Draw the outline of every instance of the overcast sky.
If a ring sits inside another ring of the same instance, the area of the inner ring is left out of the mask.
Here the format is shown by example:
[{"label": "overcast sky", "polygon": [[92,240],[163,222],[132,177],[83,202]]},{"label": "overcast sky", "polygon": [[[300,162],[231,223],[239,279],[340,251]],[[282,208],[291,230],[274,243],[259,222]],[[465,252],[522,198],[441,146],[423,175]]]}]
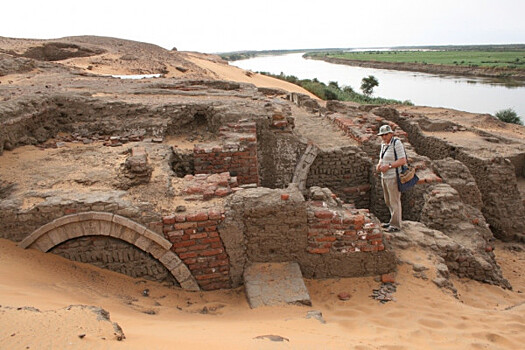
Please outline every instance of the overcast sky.
[{"label": "overcast sky", "polygon": [[146,1],[94,0],[87,1],[39,0],[32,1],[8,0],[2,3],[2,19],[0,23],[0,36],[23,38],[54,39],[66,36],[85,35],[108,36],[157,44],[167,49],[213,53],[246,50],[251,50],[353,47],[382,47],[408,45],[440,45],[525,43],[525,0],[442,0],[437,1],[417,0],[359,0],[325,0],[321,1],[297,0],[270,0],[260,1],[240,0],[170,1],[150,0]]}]

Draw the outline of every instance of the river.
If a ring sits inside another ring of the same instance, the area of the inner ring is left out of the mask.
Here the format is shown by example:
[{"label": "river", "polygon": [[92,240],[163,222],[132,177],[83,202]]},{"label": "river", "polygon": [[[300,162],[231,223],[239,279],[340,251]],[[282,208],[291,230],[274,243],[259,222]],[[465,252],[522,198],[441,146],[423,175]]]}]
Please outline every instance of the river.
[{"label": "river", "polygon": [[230,62],[235,66],[256,72],[266,72],[277,74],[293,75],[300,79],[316,79],[327,84],[331,81],[337,82],[341,86],[350,86],[356,91],[360,92],[361,79],[370,75],[376,76],[380,84],[374,90],[373,96],[401,100],[409,100],[416,105],[425,106],[450,108],[475,113],[486,113],[494,115],[498,111],[509,108],[513,109],[525,123],[525,85],[514,87],[510,87],[495,83],[487,78],[453,76],[358,67],[328,63],[323,61],[302,59],[303,52],[276,56],[259,56],[254,58]]}]

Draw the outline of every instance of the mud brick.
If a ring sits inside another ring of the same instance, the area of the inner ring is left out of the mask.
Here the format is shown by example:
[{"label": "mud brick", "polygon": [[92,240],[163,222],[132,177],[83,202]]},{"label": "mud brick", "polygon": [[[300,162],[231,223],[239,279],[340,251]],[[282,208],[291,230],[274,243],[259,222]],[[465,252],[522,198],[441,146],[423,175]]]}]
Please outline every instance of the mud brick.
[{"label": "mud brick", "polygon": [[330,249],[328,248],[307,248],[307,250],[309,253],[316,254],[325,254],[330,252]]}]

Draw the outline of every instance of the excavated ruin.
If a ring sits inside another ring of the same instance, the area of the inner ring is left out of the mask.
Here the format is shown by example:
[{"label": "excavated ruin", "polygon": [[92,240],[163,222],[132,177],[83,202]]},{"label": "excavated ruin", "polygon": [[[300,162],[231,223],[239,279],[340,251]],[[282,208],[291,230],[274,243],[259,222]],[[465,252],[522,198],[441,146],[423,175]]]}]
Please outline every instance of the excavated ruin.
[{"label": "excavated ruin", "polygon": [[[453,122],[383,106],[366,106],[330,101],[325,106],[304,95],[235,82],[201,79],[168,78],[125,80],[83,72],[47,61],[61,60],[64,47],[79,56],[104,54],[103,48],[84,47],[69,43],[1,55],[0,116],[0,237],[16,241],[21,246],[52,253],[133,276],[152,279],[191,290],[233,288],[243,284],[243,271],[253,263],[296,262],[306,278],[346,277],[388,274],[396,270],[396,250],[418,245],[439,256],[443,277],[451,273],[511,289],[497,265],[493,251],[494,238],[525,243],[525,216],[523,183],[525,178],[525,141]],[[403,197],[404,220],[408,220],[407,230],[396,236],[385,235],[378,224],[389,217],[375,169],[381,141],[375,136],[382,124],[391,124],[396,136],[404,141],[411,163],[417,166],[420,183]],[[448,140],[447,134],[462,135]]]}]

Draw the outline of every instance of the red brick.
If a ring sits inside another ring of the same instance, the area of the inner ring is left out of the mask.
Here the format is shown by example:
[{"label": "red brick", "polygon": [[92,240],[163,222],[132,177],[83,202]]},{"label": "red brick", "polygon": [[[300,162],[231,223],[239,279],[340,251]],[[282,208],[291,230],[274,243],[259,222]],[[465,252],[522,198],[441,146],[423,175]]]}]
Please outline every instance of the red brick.
[{"label": "red brick", "polygon": [[209,210],[208,215],[209,219],[218,220],[218,219],[222,219],[222,215],[221,211],[213,209],[211,210]]},{"label": "red brick", "polygon": [[215,232],[217,230],[217,226],[208,226],[203,229],[207,232]]},{"label": "red brick", "polygon": [[369,240],[377,240],[377,239],[381,240],[383,235],[381,234],[383,233],[378,233],[372,234],[374,233],[370,233],[368,234],[367,234],[366,238]]},{"label": "red brick", "polygon": [[336,237],[334,236],[327,236],[323,237],[319,237],[314,240],[317,242],[332,242],[336,241]]},{"label": "red brick", "polygon": [[220,237],[209,237],[207,238],[201,239],[200,243],[201,242],[203,243],[207,243],[220,242],[221,241]]},{"label": "red brick", "polygon": [[163,223],[168,225],[170,224],[174,224],[175,222],[175,217],[173,216],[166,216],[162,218],[163,222]]},{"label": "red brick", "polygon": [[209,232],[208,235],[210,237],[219,237],[219,236],[218,232]]},{"label": "red brick", "polygon": [[188,240],[184,241],[172,244],[174,245],[172,246],[176,248],[181,247],[186,247],[190,246],[195,245],[196,242],[193,240]]},{"label": "red brick", "polygon": [[286,201],[287,200],[289,199],[290,195],[288,194],[281,194],[281,199]]},{"label": "red brick", "polygon": [[223,247],[222,242],[218,241],[220,242],[212,242],[210,246],[212,247],[210,248],[221,248]]},{"label": "red brick", "polygon": [[[200,244],[198,245],[194,245],[188,248],[193,251],[194,250],[202,250],[210,248],[208,244]],[[199,254],[202,255],[202,254],[203,253]]]},{"label": "red brick", "polygon": [[[179,254],[179,258],[182,259],[193,258],[197,257],[197,253],[195,252],[187,252]],[[185,260],[185,261],[188,265],[189,262]]]},{"label": "red brick", "polygon": [[175,216],[174,214],[175,220],[178,223],[187,221],[186,220],[186,215],[182,214],[176,214]]},{"label": "red brick", "polygon": [[377,247],[378,251],[382,251],[385,250],[385,246],[383,244],[379,244]]},{"label": "red brick", "polygon": [[382,244],[382,239],[377,239],[375,240],[371,240],[371,244],[373,245],[377,245]]},{"label": "red brick", "polygon": [[208,237],[209,236],[205,233],[195,233],[197,234],[192,234],[190,235],[190,239],[199,239]]},{"label": "red brick", "polygon": [[197,227],[197,223],[195,222],[183,222],[181,223],[176,223],[174,224],[174,228],[178,230],[183,230],[192,228],[196,228]]},{"label": "red brick", "polygon": [[64,210],[64,214],[67,215],[77,213],[77,209],[71,208],[65,208]]},{"label": "red brick", "polygon": [[204,221],[208,220],[208,214],[204,212],[200,212],[202,213],[197,213],[188,215],[186,216],[186,220],[190,222]]},{"label": "red brick", "polygon": [[388,273],[390,274],[385,274],[381,275],[381,281],[384,283],[395,283],[395,275],[392,273]]},{"label": "red brick", "polygon": [[201,256],[210,256],[217,255],[223,253],[223,249],[221,248],[217,249],[213,249],[201,252],[200,255]]},{"label": "red brick", "polygon": [[316,211],[314,214],[316,218],[327,219],[331,219],[333,218],[335,213],[332,212],[328,210],[323,210],[319,211]]},{"label": "red brick", "polygon": [[216,196],[223,197],[228,195],[233,192],[232,191],[230,188],[220,188],[216,190],[215,193]]},{"label": "red brick", "polygon": [[208,274],[198,275],[194,277],[198,280],[207,280],[212,279],[219,278],[223,277],[221,273],[211,273],[213,274]]},{"label": "red brick", "polygon": [[219,260],[211,262],[209,264],[210,267],[229,266],[229,262],[226,260]]},{"label": "red brick", "polygon": [[191,264],[195,264],[197,260],[198,259],[192,258],[185,258],[187,259],[183,259],[185,264],[189,265]]}]

